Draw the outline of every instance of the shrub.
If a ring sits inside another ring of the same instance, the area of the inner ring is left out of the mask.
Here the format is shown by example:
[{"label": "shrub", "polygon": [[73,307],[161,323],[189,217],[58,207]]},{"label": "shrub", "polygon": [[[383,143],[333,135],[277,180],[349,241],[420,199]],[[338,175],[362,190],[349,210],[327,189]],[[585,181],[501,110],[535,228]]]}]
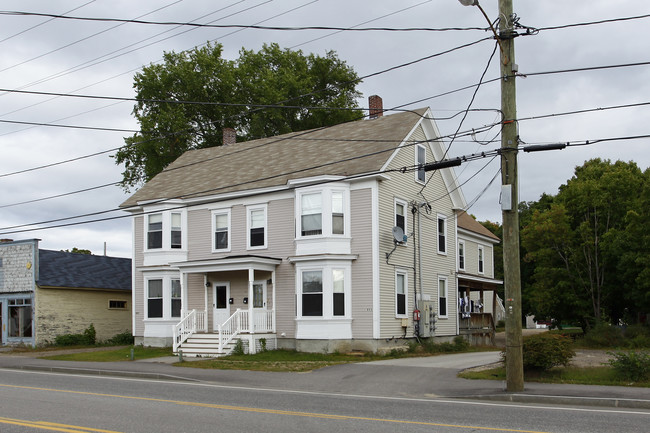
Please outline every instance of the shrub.
[{"label": "shrub", "polygon": [[607,352],[613,356],[613,359],[608,361],[609,365],[615,370],[617,375],[624,379],[636,382],[646,380],[650,378],[650,352],[644,351],[631,351],[627,352]]},{"label": "shrub", "polygon": [[631,348],[650,348],[650,327],[642,325],[632,325],[625,328],[624,335],[626,339],[627,346]]},{"label": "shrub", "polygon": [[134,338],[128,330],[124,332],[120,333],[107,340],[107,344],[112,345],[134,345]]},{"label": "shrub", "polygon": [[428,339],[423,342],[423,348],[426,352],[431,353],[441,353],[458,352],[462,352],[468,350],[470,346],[470,342],[461,336],[455,336],[452,342],[445,342],[437,343],[432,339]]},{"label": "shrub", "polygon": [[[524,338],[523,347],[523,365],[525,370],[539,370],[544,371],[556,366],[567,366],[575,354],[572,348],[572,342],[571,338],[557,334],[543,333]],[[503,357],[505,361],[505,353]]]},{"label": "shrub", "polygon": [[597,324],[594,328],[587,332],[583,340],[585,345],[589,347],[606,347],[604,348],[620,347],[624,345],[624,339],[623,332],[620,328],[608,325],[609,324]]},{"label": "shrub", "polygon": [[242,340],[237,340],[237,341],[233,349],[231,354],[234,355],[244,355],[244,351],[243,344]]},{"label": "shrub", "polygon": [[90,326],[84,330],[82,334],[70,334],[60,335],[55,337],[55,345],[60,346],[94,345],[95,345],[96,341],[96,332],[93,324],[90,324]]}]

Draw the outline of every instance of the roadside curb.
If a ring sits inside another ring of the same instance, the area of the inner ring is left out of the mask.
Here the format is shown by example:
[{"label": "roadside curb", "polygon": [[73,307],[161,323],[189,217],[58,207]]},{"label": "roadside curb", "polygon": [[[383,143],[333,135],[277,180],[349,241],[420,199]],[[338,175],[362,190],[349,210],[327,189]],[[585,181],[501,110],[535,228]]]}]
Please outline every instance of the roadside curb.
[{"label": "roadside curb", "polygon": [[473,399],[493,401],[502,401],[524,403],[537,403],[553,405],[573,405],[637,409],[650,409],[650,400],[636,399],[612,398],[577,396],[538,395],[530,394],[505,394],[499,395],[496,394],[492,395],[482,395],[467,397]]},{"label": "roadside curb", "polygon": [[28,365],[22,366],[3,367],[5,369],[36,371],[70,374],[74,374],[98,376],[107,376],[133,378],[138,378],[162,380],[175,381],[184,381],[197,382],[198,380],[189,378],[164,374],[128,371],[127,371],[92,369],[61,367],[54,366],[52,367]]}]

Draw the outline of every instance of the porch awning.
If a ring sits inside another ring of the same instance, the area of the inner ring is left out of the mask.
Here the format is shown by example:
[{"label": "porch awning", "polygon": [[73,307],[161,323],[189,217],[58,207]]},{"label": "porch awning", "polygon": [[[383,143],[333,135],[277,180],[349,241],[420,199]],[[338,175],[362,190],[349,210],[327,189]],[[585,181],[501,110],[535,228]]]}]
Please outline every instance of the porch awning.
[{"label": "porch awning", "polygon": [[462,287],[468,288],[471,290],[491,290],[496,289],[496,286],[503,285],[503,281],[491,278],[462,273],[458,272],[457,275],[459,288]]},{"label": "porch awning", "polygon": [[178,268],[181,272],[188,273],[200,273],[215,272],[232,271],[252,269],[264,271],[274,271],[276,267],[282,263],[282,259],[262,256],[248,255],[230,256],[222,258],[210,260],[204,260],[190,261],[171,263],[171,266]]}]

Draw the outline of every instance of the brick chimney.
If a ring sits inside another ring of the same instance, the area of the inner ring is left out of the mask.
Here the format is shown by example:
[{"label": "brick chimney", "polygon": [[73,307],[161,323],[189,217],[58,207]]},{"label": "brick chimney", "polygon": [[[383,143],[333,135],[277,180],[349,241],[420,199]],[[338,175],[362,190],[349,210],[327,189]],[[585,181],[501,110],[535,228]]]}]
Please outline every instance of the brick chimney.
[{"label": "brick chimney", "polygon": [[369,118],[374,119],[383,116],[383,102],[381,97],[377,95],[373,95],[368,97],[369,105]]},{"label": "brick chimney", "polygon": [[236,133],[235,129],[231,128],[223,128],[223,139],[222,143],[224,146],[228,145],[232,145],[236,143]]}]

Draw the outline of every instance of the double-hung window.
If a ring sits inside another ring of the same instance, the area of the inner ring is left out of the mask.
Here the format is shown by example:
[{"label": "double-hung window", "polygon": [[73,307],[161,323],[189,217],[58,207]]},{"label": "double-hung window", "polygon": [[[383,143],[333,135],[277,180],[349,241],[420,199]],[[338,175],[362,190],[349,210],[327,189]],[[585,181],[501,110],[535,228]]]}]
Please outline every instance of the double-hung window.
[{"label": "double-hung window", "polygon": [[403,201],[395,199],[395,217],[394,226],[401,228],[404,233],[406,233],[407,224],[406,220],[407,212],[407,203]]},{"label": "double-hung window", "polygon": [[305,236],[322,235],[322,193],[309,193],[301,195],[301,236]]},{"label": "double-hung window", "polygon": [[332,223],[332,234],[344,235],[344,228],[345,223],[344,218],[344,197],[343,192],[339,191],[333,191],[331,194]]},{"label": "double-hung window", "polygon": [[424,167],[426,163],[426,150],[425,146],[419,144],[415,146],[416,154],[416,164],[418,168],[416,172],[416,181],[421,183],[425,183],[426,179],[426,175]]},{"label": "double-hung window", "polygon": [[333,298],[332,302],[333,306],[333,316],[345,316],[345,271],[342,269],[332,269],[332,293]]},{"label": "double-hung window", "polygon": [[267,220],[266,215],[266,206],[256,206],[247,208],[248,232],[248,248],[262,248],[266,247],[266,240],[267,236],[266,231]]},{"label": "double-hung window", "polygon": [[323,316],[323,274],[322,270],[314,270],[310,271],[302,271],[302,316]]},{"label": "double-hung window", "polygon": [[437,226],[438,248],[438,253],[442,254],[446,254],[446,229],[447,231],[446,224],[446,217],[442,215],[438,215],[437,220]]},{"label": "double-hung window", "polygon": [[396,317],[406,317],[407,313],[407,276],[406,272],[402,271],[397,271],[395,275],[395,291]]},{"label": "double-hung window", "polygon": [[447,277],[439,276],[438,279],[438,311],[439,317],[444,318],[448,318],[448,296]]},{"label": "double-hung window", "polygon": [[178,249],[182,248],[182,213],[171,213],[171,248]]},{"label": "double-hung window", "polygon": [[162,213],[148,215],[147,249],[162,249],[163,237],[162,235],[163,231],[163,222]]},{"label": "double-hung window", "polygon": [[163,279],[152,279],[148,280],[147,295],[147,318],[163,318]]},{"label": "double-hung window", "polygon": [[226,210],[214,211],[212,215],[214,236],[213,243],[213,251],[230,251],[230,210]]},{"label": "double-hung window", "polygon": [[171,317],[177,318],[181,316],[181,288],[180,279],[171,279]]},{"label": "double-hung window", "polygon": [[484,272],[484,247],[482,246],[478,246],[478,273],[483,274]]},{"label": "double-hung window", "polygon": [[465,270],[465,242],[463,241],[459,241],[458,246],[458,264],[459,270]]}]

